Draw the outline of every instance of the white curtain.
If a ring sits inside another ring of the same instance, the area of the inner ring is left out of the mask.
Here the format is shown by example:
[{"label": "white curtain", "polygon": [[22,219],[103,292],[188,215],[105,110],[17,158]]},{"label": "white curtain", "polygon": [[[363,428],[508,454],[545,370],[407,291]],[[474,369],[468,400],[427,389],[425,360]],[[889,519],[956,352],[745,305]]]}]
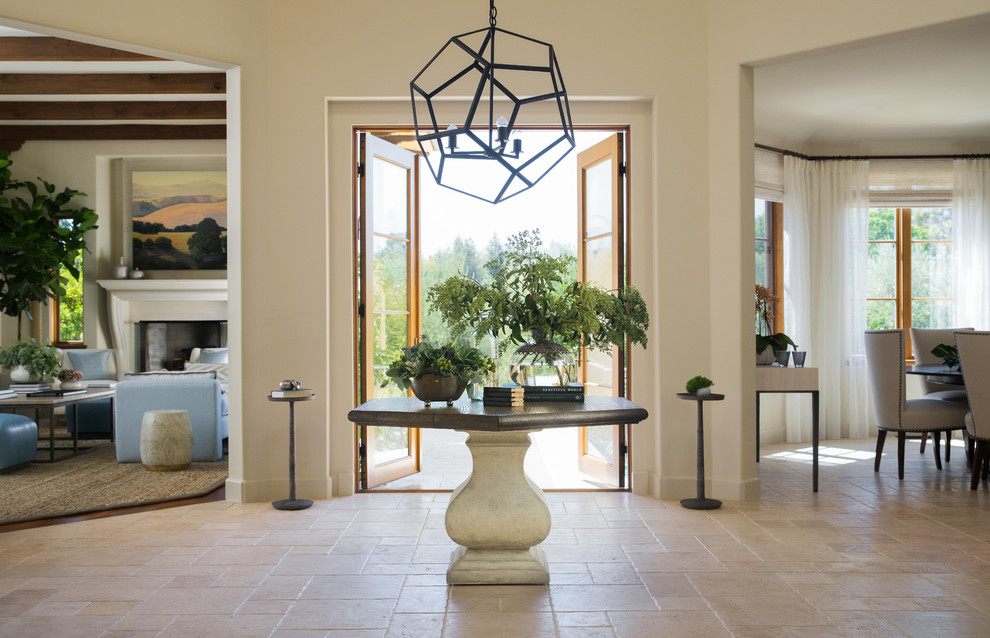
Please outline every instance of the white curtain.
[{"label": "white curtain", "polygon": [[[866,327],[866,276],[869,209],[869,162],[861,160],[810,161],[784,156],[784,274],[785,332],[808,354],[806,364],[819,369],[821,437],[826,438],[862,438],[870,435],[869,398],[863,337]],[[800,395],[787,396],[787,441],[808,441],[811,437],[811,415]]]},{"label": "white curtain", "polygon": [[990,159],[957,159],[953,163],[952,237],[956,271],[954,279],[955,326],[972,326],[984,330],[990,329]]}]

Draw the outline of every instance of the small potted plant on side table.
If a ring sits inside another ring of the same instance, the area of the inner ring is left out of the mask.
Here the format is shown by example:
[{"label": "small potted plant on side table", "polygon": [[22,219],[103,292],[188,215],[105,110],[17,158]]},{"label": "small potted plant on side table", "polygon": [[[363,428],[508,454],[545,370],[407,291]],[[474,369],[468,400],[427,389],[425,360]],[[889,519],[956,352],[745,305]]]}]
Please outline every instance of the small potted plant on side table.
[{"label": "small potted plant on side table", "polygon": [[698,397],[705,397],[711,395],[711,388],[713,385],[713,381],[703,376],[694,376],[686,382],[686,393],[693,394]]},{"label": "small potted plant on side table", "polygon": [[387,378],[382,384],[381,388],[395,383],[402,390],[412,389],[413,394],[428,406],[433,401],[443,401],[450,405],[463,393],[469,382],[480,377],[485,377],[494,371],[495,365],[493,360],[474,347],[449,343],[442,346],[433,346],[424,335],[419,342],[402,350],[386,371]]}]

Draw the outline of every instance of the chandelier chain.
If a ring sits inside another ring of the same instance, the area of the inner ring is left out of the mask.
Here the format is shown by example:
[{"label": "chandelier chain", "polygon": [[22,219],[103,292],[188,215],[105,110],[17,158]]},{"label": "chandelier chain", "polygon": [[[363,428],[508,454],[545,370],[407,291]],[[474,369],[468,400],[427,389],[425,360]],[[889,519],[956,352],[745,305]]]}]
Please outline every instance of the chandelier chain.
[{"label": "chandelier chain", "polygon": [[493,29],[496,25],[497,9],[496,9],[494,0],[490,0],[490,25]]}]

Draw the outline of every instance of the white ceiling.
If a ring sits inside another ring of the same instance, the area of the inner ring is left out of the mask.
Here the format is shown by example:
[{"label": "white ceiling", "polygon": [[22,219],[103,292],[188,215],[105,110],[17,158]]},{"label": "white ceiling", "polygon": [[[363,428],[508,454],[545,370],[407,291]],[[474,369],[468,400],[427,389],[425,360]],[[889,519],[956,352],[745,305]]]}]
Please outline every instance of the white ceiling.
[{"label": "white ceiling", "polygon": [[880,43],[853,45],[842,50],[759,67],[754,70],[755,108],[755,142],[811,155],[885,155],[990,153],[990,18],[983,17],[912,33]]}]

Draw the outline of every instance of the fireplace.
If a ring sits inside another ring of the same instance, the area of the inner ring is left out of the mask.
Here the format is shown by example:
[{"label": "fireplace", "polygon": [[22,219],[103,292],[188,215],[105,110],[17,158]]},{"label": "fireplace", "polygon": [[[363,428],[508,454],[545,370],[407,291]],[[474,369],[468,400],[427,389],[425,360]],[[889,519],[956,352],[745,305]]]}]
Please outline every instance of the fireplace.
[{"label": "fireplace", "polygon": [[138,321],[138,347],[140,366],[140,371],[162,370],[183,370],[185,360],[189,360],[191,349],[198,347],[203,348],[226,347],[227,323],[223,321]]},{"label": "fireplace", "polygon": [[[113,344],[125,371],[146,371],[150,369],[169,369],[176,365],[173,360],[188,354],[182,351],[194,347],[226,347],[227,297],[227,279],[115,279],[97,281],[107,294],[108,316]],[[151,358],[146,359],[144,353],[145,347],[142,340],[143,324],[166,324],[150,330],[156,334],[164,330],[168,339],[168,333],[185,334],[187,329],[173,331],[170,326],[183,323],[193,324],[208,323],[221,326],[219,331],[201,335],[191,328],[193,336],[181,336],[178,347],[154,345]]]}]

